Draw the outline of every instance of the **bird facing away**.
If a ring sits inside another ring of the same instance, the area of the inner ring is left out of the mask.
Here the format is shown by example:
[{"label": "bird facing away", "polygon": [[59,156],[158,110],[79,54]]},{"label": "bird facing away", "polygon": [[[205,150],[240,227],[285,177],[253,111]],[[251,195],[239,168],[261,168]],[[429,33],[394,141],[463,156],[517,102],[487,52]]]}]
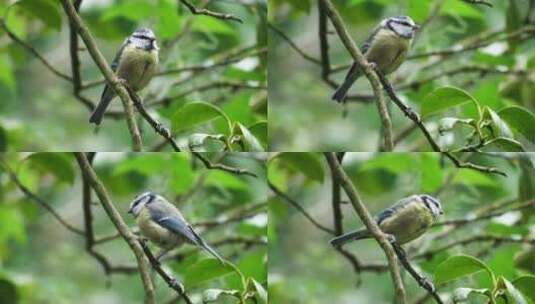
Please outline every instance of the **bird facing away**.
[{"label": "bird facing away", "polygon": [[170,250],[186,243],[201,247],[221,262],[225,261],[193,230],[190,224],[186,221],[178,209],[164,198],[151,192],[146,192],[139,195],[132,201],[128,212],[134,215],[141,234],[164,249],[158,256],[158,259]]},{"label": "bird facing away", "polygon": [[[144,88],[150,81],[156,71],[158,63],[158,49],[155,36],[152,30],[145,28],[135,30],[130,37],[126,38],[115,57],[111,65],[111,69],[117,74],[118,78],[124,80],[130,89],[136,92]],[[100,101],[89,119],[90,123],[100,124],[106,110],[110,103],[116,95],[113,88],[106,84],[101,97]]]},{"label": "bird facing away", "polygon": [[[400,200],[390,207],[385,209],[373,218],[384,234],[394,236],[397,243],[401,245],[411,241],[423,235],[434,223],[439,216],[443,214],[441,203],[435,198],[426,194],[413,195]],[[350,241],[368,238],[372,238],[372,234],[366,228],[344,234],[335,238],[330,241],[331,245],[335,247],[339,247]]]},{"label": "bird facing away", "polygon": [[[398,16],[384,19],[374,30],[362,46],[361,51],[368,62],[374,63],[381,72],[386,75],[391,73],[398,69],[406,57],[416,31],[418,27],[410,17],[406,16]],[[348,92],[353,83],[360,77],[362,73],[356,63],[353,63],[343,82],[333,95],[332,99],[338,102],[344,102]]]}]

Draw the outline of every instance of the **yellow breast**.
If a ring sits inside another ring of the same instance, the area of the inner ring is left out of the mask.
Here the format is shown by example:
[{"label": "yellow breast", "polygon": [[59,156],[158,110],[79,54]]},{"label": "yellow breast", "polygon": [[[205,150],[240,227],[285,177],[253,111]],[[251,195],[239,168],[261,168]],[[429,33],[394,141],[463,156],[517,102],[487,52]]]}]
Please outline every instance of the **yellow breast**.
[{"label": "yellow breast", "polygon": [[158,246],[166,248],[178,246],[183,243],[183,239],[155,222],[151,220],[149,211],[144,207],[139,214],[136,220],[138,226],[142,235],[158,245]]},{"label": "yellow breast", "polygon": [[368,61],[376,63],[379,68],[383,73],[388,74],[396,70],[405,59],[411,42],[411,40],[403,38],[388,30],[380,30],[376,35],[370,48],[365,55]]},{"label": "yellow breast", "polygon": [[118,66],[117,73],[118,77],[125,79],[131,88],[135,91],[143,89],[150,81],[156,71],[158,60],[158,54],[156,50],[148,51],[142,49],[138,49],[132,46],[126,46],[123,50]]}]

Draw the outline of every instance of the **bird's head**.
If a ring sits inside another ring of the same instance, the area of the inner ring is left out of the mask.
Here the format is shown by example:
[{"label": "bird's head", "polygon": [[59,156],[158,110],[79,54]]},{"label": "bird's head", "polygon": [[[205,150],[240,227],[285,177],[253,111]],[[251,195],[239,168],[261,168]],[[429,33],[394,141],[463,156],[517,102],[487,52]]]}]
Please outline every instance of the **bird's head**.
[{"label": "bird's head", "polygon": [[439,200],[429,195],[425,194],[420,194],[419,197],[428,210],[432,213],[433,217],[436,218],[444,213],[441,204]]},{"label": "bird's head", "polygon": [[156,197],[156,195],[151,192],[145,192],[135,197],[133,201],[131,203],[128,212],[132,214],[136,217],[138,216],[144,206],[152,202]]},{"label": "bird's head", "polygon": [[135,30],[130,37],[129,41],[137,48],[141,48],[147,50],[157,50],[159,49],[156,42],[156,38],[154,33],[151,29],[145,28],[140,28],[136,30]]},{"label": "bird's head", "polygon": [[382,27],[392,31],[397,35],[406,39],[412,39],[416,31],[419,27],[409,16],[394,16],[396,17],[385,18],[381,23]]}]

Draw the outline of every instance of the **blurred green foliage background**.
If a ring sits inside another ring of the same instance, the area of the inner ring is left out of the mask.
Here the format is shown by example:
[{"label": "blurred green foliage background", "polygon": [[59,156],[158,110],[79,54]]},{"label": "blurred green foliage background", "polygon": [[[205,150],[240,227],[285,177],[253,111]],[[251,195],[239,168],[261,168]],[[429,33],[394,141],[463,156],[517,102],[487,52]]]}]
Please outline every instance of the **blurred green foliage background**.
[{"label": "blurred green foliage background", "polygon": [[[375,27],[384,18],[400,15],[408,15],[422,26],[412,46],[409,56],[433,51],[459,49],[479,43],[486,44],[465,52],[440,56],[427,56],[409,59],[389,78],[401,99],[420,114],[426,101],[432,106],[442,102],[446,106],[439,113],[425,118],[426,124],[443,149],[458,147],[470,134],[470,128],[453,124],[463,119],[474,118],[474,109],[469,97],[463,98],[463,104],[452,105],[455,93],[431,101],[431,93],[443,86],[454,86],[464,91],[476,100],[482,109],[488,109],[488,123],[493,126],[494,136],[506,137],[520,143],[495,143],[488,149],[494,151],[531,151],[535,142],[532,129],[528,132],[518,131],[535,122],[535,84],[533,80],[535,40],[535,12],[533,1],[492,1],[493,7],[470,4],[460,0],[414,0],[396,1],[374,0],[333,0],[357,46],[361,46]],[[318,1],[304,0],[271,0],[269,8],[269,22],[295,43],[300,50],[313,59],[307,60],[295,51],[284,38],[273,30],[269,31],[269,89],[270,145],[273,151],[375,151],[378,147],[381,123],[373,99],[349,100],[346,106],[340,106],[330,99],[334,91],[322,78],[320,60]],[[412,124],[395,105],[391,105],[391,113],[394,135],[398,136],[406,130],[411,130],[396,147],[396,151],[431,151],[430,147],[418,129],[410,129]],[[334,71],[330,78],[340,83],[348,68],[337,68],[352,63],[349,54],[328,20],[328,35],[330,62]],[[373,95],[369,82],[362,76],[350,90],[350,95]],[[493,115],[506,107],[521,107],[522,114],[516,112],[514,120],[503,113]],[[519,30],[528,31],[514,39],[503,38]],[[439,135],[439,129],[453,126],[455,130]],[[508,125],[512,130],[499,130],[502,125]],[[449,74],[445,73],[463,68],[467,70]],[[524,126],[518,126],[518,121],[523,121]]]},{"label": "blurred green foliage background", "polygon": [[[243,127],[254,135],[255,148],[235,146],[236,150],[265,150],[267,134],[266,49],[267,43],[265,29],[266,2],[262,0],[243,3],[227,1],[193,1],[194,5],[218,12],[232,14],[242,19],[243,23],[193,14],[177,0],[143,1],[104,1],[84,0],[80,8],[80,15],[89,28],[104,56],[110,64],[123,41],[138,27],[149,27],[154,30],[160,47],[160,72],[182,69],[168,74],[156,76],[141,94],[152,115],[173,131],[180,145],[187,148],[192,135],[197,150],[222,150],[222,144],[195,134],[223,135],[227,137],[241,136]],[[72,82],[58,77],[50,71],[32,54],[8,37],[4,28],[0,27],[0,141],[0,151],[121,151],[130,149],[130,139],[124,118],[107,118],[97,131],[88,121],[91,110],[74,96]],[[0,1],[0,17],[11,32],[38,52],[55,68],[68,76],[72,75],[69,45],[69,27],[67,18],[59,2],[54,0]],[[86,49],[83,41],[79,39],[82,81],[87,87],[80,93],[94,104],[99,100],[104,85],[89,85],[103,78]],[[146,122],[138,118],[145,149],[170,149],[160,144],[162,140]],[[185,124],[177,113],[186,103],[203,102],[210,105],[197,110],[190,118],[194,123]],[[118,97],[111,105],[111,112],[122,113],[122,104]],[[235,130],[228,130],[225,125],[226,119],[237,126]],[[221,113],[206,117],[215,108]]]},{"label": "blurred green foliage background", "polygon": [[[7,153],[0,155],[0,303],[124,303],[142,303],[144,292],[137,270],[130,274],[116,272],[106,275],[103,268],[85,249],[85,238],[68,230],[55,219],[51,213],[22,193],[7,172],[13,172],[23,185],[47,203],[69,224],[84,231],[84,218],[82,208],[82,183],[79,168],[72,154],[42,153],[29,154]],[[115,206],[130,227],[135,228],[135,220],[127,212],[131,200],[141,192],[149,190],[160,194],[176,205],[204,239],[224,257],[237,266],[247,280],[253,280],[267,289],[267,212],[267,192],[265,178],[265,154],[223,154],[222,163],[254,172],[258,177],[238,175],[218,170],[206,170],[202,164],[187,153],[96,153],[94,168],[107,189]],[[242,290],[239,275],[216,263],[204,252],[185,244],[163,261],[163,267],[184,285],[193,302],[198,303],[208,290]],[[94,245],[94,250],[105,256],[113,267],[137,267],[133,253],[121,237]],[[102,208],[97,197],[93,195],[93,225],[96,239],[116,234],[116,229]],[[158,303],[175,303],[175,292],[155,273],[152,279],[155,285]],[[236,299],[230,295],[217,298],[216,303],[235,303]],[[155,254],[158,248],[151,246]]]},{"label": "blurred green foliage background", "polygon": [[[503,212],[503,215],[458,226],[438,226],[431,229],[420,238],[404,245],[412,265],[435,283],[443,275],[454,275],[454,267],[448,267],[440,272],[438,266],[449,258],[463,254],[476,257],[489,267],[496,277],[502,276],[511,282],[521,277],[530,282],[522,291],[526,303],[533,303],[535,298],[532,292],[535,281],[533,242],[535,185],[534,154],[502,154],[496,155],[472,154],[468,160],[476,163],[496,167],[507,172],[508,178],[455,167],[435,153],[346,153],[342,164],[371,214],[376,214],[402,198],[413,194],[428,193],[441,200],[445,214],[438,220],[471,219],[492,212]],[[361,273],[356,272],[346,258],[329,245],[332,234],[321,230],[282,197],[271,192],[269,200],[269,294],[271,303],[340,303],[394,303],[394,291],[390,274],[385,270],[377,272],[363,269]],[[333,218],[331,173],[323,156],[318,153],[282,153],[272,156],[268,162],[268,181],[296,202],[318,223],[328,229],[334,230]],[[451,303],[456,289],[460,287],[476,289],[493,288],[487,271],[481,271],[476,274],[436,286],[444,303]],[[344,246],[364,265],[386,265],[385,254],[374,240],[362,240]],[[418,302],[426,293],[406,271],[402,272],[408,303],[436,303],[431,299]],[[344,231],[351,231],[363,226],[343,191],[341,198]],[[443,245],[481,235],[517,239],[513,242],[474,241],[424,256]],[[489,303],[485,297],[470,296],[466,303]],[[530,204],[528,208],[505,213],[526,202]],[[496,303],[505,303],[502,299]]]}]

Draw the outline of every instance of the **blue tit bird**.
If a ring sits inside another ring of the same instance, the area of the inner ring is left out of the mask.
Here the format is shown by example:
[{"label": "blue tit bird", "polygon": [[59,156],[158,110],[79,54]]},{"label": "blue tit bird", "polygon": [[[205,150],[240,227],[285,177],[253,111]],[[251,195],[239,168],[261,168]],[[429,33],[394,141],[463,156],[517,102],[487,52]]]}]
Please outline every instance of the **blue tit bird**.
[{"label": "blue tit bird", "polygon": [[[368,62],[374,63],[381,72],[386,75],[395,71],[402,64],[406,57],[416,31],[419,28],[409,16],[398,16],[384,19],[374,30],[362,46],[361,51]],[[354,82],[360,77],[362,73],[359,69],[358,65],[354,63],[348,72],[343,82],[333,95],[332,99],[342,103],[345,99],[348,91]]]},{"label": "blue tit bird", "polygon": [[[425,233],[435,222],[438,217],[443,214],[441,204],[438,199],[426,194],[414,195],[402,199],[390,207],[385,209],[377,215],[374,219],[379,227],[385,234],[393,236],[398,244],[402,245],[419,237]],[[344,234],[335,238],[330,241],[331,245],[335,247],[339,247],[350,241],[368,238],[372,238],[372,234],[366,228]]]},{"label": "blue tit bird", "polygon": [[164,250],[156,257],[159,259],[170,250],[186,243],[201,247],[221,262],[223,263],[221,256],[213,249],[194,231],[192,227],[184,218],[180,211],[174,205],[170,203],[164,198],[151,192],[146,192],[139,195],[132,201],[128,212],[134,215],[141,234],[162,248]]},{"label": "blue tit bird", "polygon": [[[145,28],[141,28],[133,32],[133,34],[126,39],[120,48],[111,65],[111,69],[117,74],[118,78],[125,81],[129,88],[136,92],[144,88],[150,81],[156,71],[159,59],[158,54],[159,49],[157,45],[155,36],[152,30]],[[99,103],[90,117],[89,122],[98,125],[101,123],[104,113],[116,94],[112,87],[106,84]]]}]

